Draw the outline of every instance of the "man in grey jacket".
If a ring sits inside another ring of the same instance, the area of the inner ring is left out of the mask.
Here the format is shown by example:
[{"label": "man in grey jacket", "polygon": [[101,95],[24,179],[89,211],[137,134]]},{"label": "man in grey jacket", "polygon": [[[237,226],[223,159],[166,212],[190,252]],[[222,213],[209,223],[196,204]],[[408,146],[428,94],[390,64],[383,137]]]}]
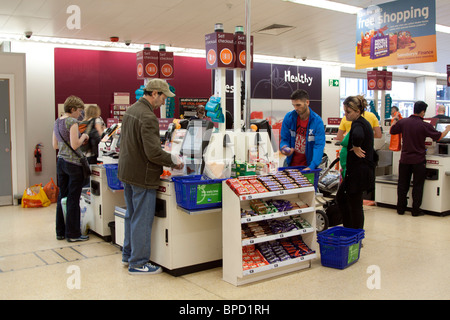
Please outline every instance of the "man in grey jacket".
[{"label": "man in grey jacket", "polygon": [[151,245],[151,230],[155,212],[156,192],[164,166],[180,169],[183,168],[183,163],[161,148],[158,119],[154,113],[164,102],[166,98],[176,96],[170,91],[168,83],[160,79],[152,79],[146,86],[142,97],[126,111],[122,121],[120,150],[118,170],[118,176],[124,185],[124,193],[127,209],[125,217],[125,231],[122,258],[123,264],[128,266],[129,274],[154,274],[162,272],[161,268],[153,265],[149,262]]}]

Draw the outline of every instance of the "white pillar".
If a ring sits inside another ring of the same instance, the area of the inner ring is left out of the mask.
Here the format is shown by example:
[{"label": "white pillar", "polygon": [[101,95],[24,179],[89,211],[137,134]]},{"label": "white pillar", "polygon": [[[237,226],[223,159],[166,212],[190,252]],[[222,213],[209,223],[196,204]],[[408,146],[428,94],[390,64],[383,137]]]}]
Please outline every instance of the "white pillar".
[{"label": "white pillar", "polygon": [[415,93],[416,101],[421,100],[427,103],[428,107],[424,118],[430,118],[436,115],[436,91],[437,81],[435,77],[423,76],[425,77],[420,77],[416,79],[416,86]]}]

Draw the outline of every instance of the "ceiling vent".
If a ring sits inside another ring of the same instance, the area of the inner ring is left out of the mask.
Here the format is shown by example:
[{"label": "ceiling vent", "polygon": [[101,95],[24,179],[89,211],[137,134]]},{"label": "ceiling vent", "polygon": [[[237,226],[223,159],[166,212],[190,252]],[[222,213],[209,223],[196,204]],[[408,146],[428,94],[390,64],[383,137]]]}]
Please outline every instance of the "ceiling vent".
[{"label": "ceiling vent", "polygon": [[281,34],[291,30],[295,28],[296,27],[278,24],[273,24],[269,26],[268,26],[257,31],[256,33],[263,34],[273,35],[277,36]]}]

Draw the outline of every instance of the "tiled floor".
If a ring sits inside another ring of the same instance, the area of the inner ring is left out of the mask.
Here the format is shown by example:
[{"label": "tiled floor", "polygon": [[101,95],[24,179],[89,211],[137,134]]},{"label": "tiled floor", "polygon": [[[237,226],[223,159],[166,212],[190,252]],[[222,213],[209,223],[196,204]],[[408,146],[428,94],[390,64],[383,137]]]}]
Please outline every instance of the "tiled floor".
[{"label": "tiled floor", "polygon": [[71,243],[56,240],[54,230],[55,205],[46,208],[26,209],[15,206],[0,207],[0,299],[193,299],[197,300],[220,299],[233,300],[238,299],[450,299],[450,274],[447,269],[450,264],[450,217],[439,217],[433,216],[411,217],[410,212],[400,217],[394,210],[366,206],[366,236],[359,261],[347,269],[339,270],[321,266],[320,258],[315,260],[310,269],[292,273],[252,284],[236,287],[222,280],[222,267],[174,278],[166,273],[152,276],[130,276],[121,263],[120,249],[91,234],[89,242]]}]

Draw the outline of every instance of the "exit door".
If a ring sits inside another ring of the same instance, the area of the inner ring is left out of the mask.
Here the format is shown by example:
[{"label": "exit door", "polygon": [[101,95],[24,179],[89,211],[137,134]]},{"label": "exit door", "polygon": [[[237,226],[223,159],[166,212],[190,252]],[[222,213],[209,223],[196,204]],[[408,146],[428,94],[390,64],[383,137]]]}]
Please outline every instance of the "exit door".
[{"label": "exit door", "polygon": [[10,108],[9,85],[9,79],[0,79],[0,167],[0,205],[13,205],[12,186],[11,150],[11,139]]}]

